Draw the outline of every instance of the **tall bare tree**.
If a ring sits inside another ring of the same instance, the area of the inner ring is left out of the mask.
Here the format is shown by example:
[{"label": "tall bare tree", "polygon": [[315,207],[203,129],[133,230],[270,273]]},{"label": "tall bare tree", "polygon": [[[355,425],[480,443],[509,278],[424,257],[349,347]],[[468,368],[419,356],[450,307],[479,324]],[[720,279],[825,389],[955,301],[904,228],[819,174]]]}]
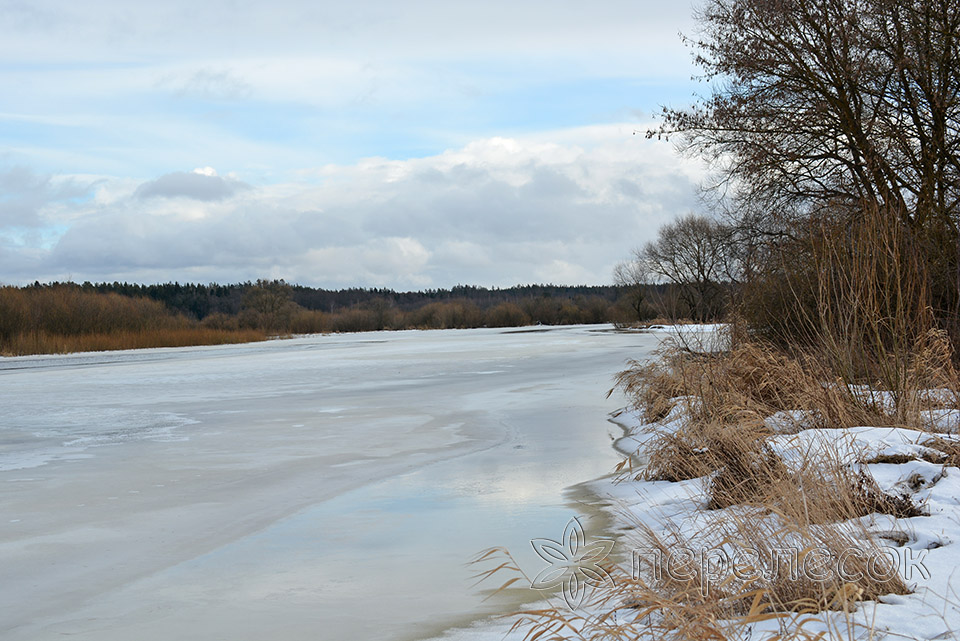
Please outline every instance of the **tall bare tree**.
[{"label": "tall bare tree", "polygon": [[696,51],[696,59],[713,92],[690,109],[665,109],[662,126],[648,135],[681,135],[682,146],[713,161],[723,184],[743,198],[761,201],[769,212],[801,214],[843,204],[857,211],[865,204],[894,213],[903,220],[923,227],[933,220],[956,233],[960,193],[960,0],[707,0],[698,15],[701,35],[688,41]]},{"label": "tall bare tree", "polygon": [[880,212],[903,225],[905,249],[917,252],[930,279],[930,301],[942,326],[952,326],[955,337],[960,338],[960,0],[707,0],[697,14],[700,32],[689,40],[711,91],[690,108],[665,109],[660,127],[647,133],[652,136],[675,136],[683,150],[710,160],[727,204],[755,244],[750,259],[768,262],[759,268],[768,273],[784,270],[784,261],[796,259],[796,250],[816,237],[817,224],[842,227],[864,220],[864,212]]}]

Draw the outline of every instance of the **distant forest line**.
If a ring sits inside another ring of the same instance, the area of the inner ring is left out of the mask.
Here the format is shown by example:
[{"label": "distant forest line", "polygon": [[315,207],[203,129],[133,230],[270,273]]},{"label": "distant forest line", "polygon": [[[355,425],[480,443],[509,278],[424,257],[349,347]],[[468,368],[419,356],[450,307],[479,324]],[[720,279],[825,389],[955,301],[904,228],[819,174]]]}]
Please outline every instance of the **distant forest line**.
[{"label": "distant forest line", "polygon": [[620,286],[581,286],[525,285],[501,289],[459,285],[453,288],[405,292],[374,288],[330,290],[290,284],[280,280],[227,284],[211,284],[51,283],[0,287],[0,355],[13,355],[245,342],[292,334],[370,331],[390,329],[434,329],[606,323],[629,324],[657,316],[658,310],[648,301],[663,300],[669,286],[644,285],[642,289]]}]

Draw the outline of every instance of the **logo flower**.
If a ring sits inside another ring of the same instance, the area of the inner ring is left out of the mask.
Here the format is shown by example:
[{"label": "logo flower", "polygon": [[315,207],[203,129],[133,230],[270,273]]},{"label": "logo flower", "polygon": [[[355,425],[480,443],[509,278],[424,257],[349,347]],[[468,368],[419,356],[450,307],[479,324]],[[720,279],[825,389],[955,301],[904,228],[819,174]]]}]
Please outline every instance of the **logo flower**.
[{"label": "logo flower", "polygon": [[583,527],[575,516],[569,521],[564,530],[561,543],[550,539],[533,539],[531,543],[536,553],[550,565],[539,573],[533,581],[531,587],[540,590],[551,589],[562,585],[563,595],[568,606],[574,611],[580,606],[586,594],[587,586],[597,587],[603,584],[613,585],[613,580],[607,571],[599,564],[607,557],[614,545],[614,540],[599,540],[587,545]]}]

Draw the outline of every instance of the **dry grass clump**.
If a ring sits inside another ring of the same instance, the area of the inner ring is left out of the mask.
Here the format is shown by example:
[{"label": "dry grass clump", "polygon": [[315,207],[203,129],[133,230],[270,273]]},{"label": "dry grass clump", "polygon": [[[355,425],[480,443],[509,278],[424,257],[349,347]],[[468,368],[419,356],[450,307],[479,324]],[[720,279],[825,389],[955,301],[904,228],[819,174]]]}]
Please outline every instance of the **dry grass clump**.
[{"label": "dry grass clump", "polygon": [[636,479],[678,481],[702,477],[728,467],[742,471],[746,474],[769,456],[763,439],[771,432],[761,427],[739,426],[735,429],[721,423],[708,423],[700,424],[688,423],[678,430],[660,432],[648,443],[649,459],[642,473]]},{"label": "dry grass clump", "polygon": [[[676,407],[678,415],[647,443],[648,463],[637,479],[676,481],[709,476],[708,508],[717,509],[740,504],[765,506],[802,525],[836,522],[878,512],[906,518],[922,512],[908,497],[891,496],[881,491],[867,474],[847,466],[823,450],[804,454],[805,460],[790,471],[766,443],[773,430],[768,418],[778,413],[802,417],[808,426],[840,428],[862,425],[893,425],[923,429],[928,421],[923,411],[944,400],[944,394],[923,394],[931,386],[947,392],[958,387],[950,347],[942,333],[926,332],[910,358],[906,388],[874,394],[872,390],[830,377],[830,371],[812,355],[790,356],[770,344],[748,339],[741,332],[728,352],[706,355],[691,353],[675,342],[661,350],[659,360],[650,365],[635,364],[617,376],[617,385],[650,420],[661,419]],[[960,446],[940,439],[934,448],[960,461]]]},{"label": "dry grass clump", "polygon": [[945,466],[960,467],[960,441],[948,440],[941,437],[934,437],[923,442],[922,445],[940,454],[942,456],[930,457],[924,457],[927,461]]},{"label": "dry grass clump", "polygon": [[742,504],[770,505],[775,499],[779,489],[790,482],[790,474],[780,458],[767,446],[758,446],[754,444],[754,448],[728,452],[726,464],[711,479],[709,490],[709,500],[706,507],[711,510]]},{"label": "dry grass clump", "polygon": [[764,505],[779,515],[784,521],[794,524],[799,528],[842,522],[876,513],[889,515],[898,518],[908,518],[925,514],[923,509],[909,496],[884,492],[870,475],[861,469],[832,464],[827,466],[811,467],[792,473],[769,486]]},{"label": "dry grass clump", "polygon": [[689,423],[679,430],[658,434],[648,446],[650,453],[648,462],[643,471],[636,479],[669,481],[673,482],[710,476],[709,500],[706,509],[718,509],[738,504],[763,504],[790,475],[785,465],[766,443],[769,430],[761,426],[716,423],[698,424]]},{"label": "dry grass clump", "polygon": [[654,351],[654,359],[646,361],[629,360],[628,368],[616,374],[616,385],[607,393],[608,397],[615,391],[619,390],[632,400],[634,406],[642,410],[646,421],[652,423],[662,420],[676,404],[678,398],[685,395],[689,387],[689,383],[684,376],[686,361],[690,356],[675,348],[667,347]]},{"label": "dry grass clump", "polygon": [[829,610],[853,611],[855,601],[872,600],[887,594],[906,594],[910,591],[898,573],[885,549],[878,545],[860,525],[854,522],[825,524],[812,526],[771,517],[760,510],[737,509],[731,511],[721,523],[723,544],[737,551],[730,559],[729,573],[742,588],[747,586],[762,590],[770,611],[809,614]]},{"label": "dry grass clump", "polygon": [[874,513],[889,514],[895,518],[910,518],[927,514],[921,505],[917,504],[912,498],[904,494],[891,494],[882,491],[871,476],[865,472],[861,471],[855,476],[855,482],[852,486],[853,514],[857,516],[863,516]]},{"label": "dry grass clump", "polygon": [[[880,512],[902,518],[920,515],[923,511],[909,497],[887,494],[863,471],[841,463],[838,457],[821,450],[805,454],[807,458],[789,469],[765,441],[770,432],[763,427],[717,423],[700,424],[688,423],[678,430],[659,434],[648,445],[650,452],[648,463],[636,480],[660,480],[673,482],[704,477],[708,482],[706,508],[712,510],[738,505],[760,506],[801,525],[838,522]],[[954,445],[955,451],[960,453],[960,446]]]},{"label": "dry grass clump", "polygon": [[692,354],[676,343],[668,344],[658,352],[655,362],[630,362],[628,368],[617,375],[614,390],[621,390],[644,414],[645,421],[656,422],[665,417],[675,405],[682,403],[688,421],[702,422],[762,424],[767,417],[781,411],[806,410],[809,419],[824,427],[842,427],[867,424],[880,425],[894,424],[893,420],[874,399],[864,398],[842,384],[830,383],[835,379],[822,377],[823,371],[808,359],[790,357],[763,343],[738,341],[726,353],[706,355]]}]

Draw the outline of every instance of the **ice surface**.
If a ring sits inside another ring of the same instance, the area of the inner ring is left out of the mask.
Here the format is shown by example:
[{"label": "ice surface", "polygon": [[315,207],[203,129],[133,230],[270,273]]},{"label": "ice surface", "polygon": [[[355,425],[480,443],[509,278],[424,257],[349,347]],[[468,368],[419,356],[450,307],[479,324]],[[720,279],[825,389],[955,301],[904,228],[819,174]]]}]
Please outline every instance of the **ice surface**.
[{"label": "ice surface", "polygon": [[481,548],[507,543],[538,571],[528,539],[559,535],[569,517],[583,512],[563,488],[608,472],[618,460],[609,440],[621,432],[604,420],[622,401],[604,396],[627,358],[647,358],[658,337],[586,326],[543,331],[461,330],[305,337],[251,345],[0,359],[0,550],[4,575],[0,585],[0,635],[7,640],[56,638],[93,639],[396,639],[430,636],[506,606],[470,587],[464,562]]}]

